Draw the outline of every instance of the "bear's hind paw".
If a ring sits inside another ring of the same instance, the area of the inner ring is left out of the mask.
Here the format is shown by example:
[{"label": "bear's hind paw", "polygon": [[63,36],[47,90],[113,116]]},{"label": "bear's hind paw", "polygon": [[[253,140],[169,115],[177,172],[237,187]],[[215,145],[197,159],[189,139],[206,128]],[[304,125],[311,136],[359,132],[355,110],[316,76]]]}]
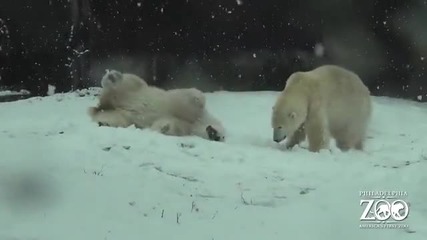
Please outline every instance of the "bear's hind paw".
[{"label": "bear's hind paw", "polygon": [[104,126],[109,127],[109,124],[100,122],[98,122],[98,125],[99,127]]},{"label": "bear's hind paw", "polygon": [[206,131],[208,135],[209,140],[216,141],[223,141],[224,139],[224,137],[219,135],[219,133],[215,128],[210,125],[206,127]]}]

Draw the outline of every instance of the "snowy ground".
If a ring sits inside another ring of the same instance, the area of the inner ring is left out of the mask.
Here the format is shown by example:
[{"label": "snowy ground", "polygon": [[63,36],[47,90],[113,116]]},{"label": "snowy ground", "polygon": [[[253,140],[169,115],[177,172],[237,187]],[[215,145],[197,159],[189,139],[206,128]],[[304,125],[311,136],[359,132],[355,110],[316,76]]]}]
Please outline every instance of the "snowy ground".
[{"label": "snowy ground", "polygon": [[17,95],[25,95],[29,94],[29,92],[24,90],[22,90],[19,92],[7,90],[3,91],[0,91],[0,96],[4,96]]},{"label": "snowy ground", "polygon": [[[273,143],[269,121],[271,108],[277,93],[270,92],[240,93],[219,92],[208,94],[208,109],[224,122],[229,134],[227,143],[211,142],[192,137],[182,138],[164,136],[145,130],[99,127],[90,121],[86,113],[86,108],[96,104],[95,97],[72,94],[56,95],[0,104],[0,240],[171,240],[272,240],[294,239],[303,240],[416,239],[425,240],[427,235],[427,120],[427,105],[385,98],[375,98],[374,115],[365,152],[341,152],[334,147],[331,152],[311,153],[303,148],[297,148],[290,151],[281,150]],[[404,199],[410,203],[410,213],[405,222],[407,229],[359,229],[360,217],[364,208],[359,205],[360,200],[359,191],[386,190],[405,191],[409,194]]]}]

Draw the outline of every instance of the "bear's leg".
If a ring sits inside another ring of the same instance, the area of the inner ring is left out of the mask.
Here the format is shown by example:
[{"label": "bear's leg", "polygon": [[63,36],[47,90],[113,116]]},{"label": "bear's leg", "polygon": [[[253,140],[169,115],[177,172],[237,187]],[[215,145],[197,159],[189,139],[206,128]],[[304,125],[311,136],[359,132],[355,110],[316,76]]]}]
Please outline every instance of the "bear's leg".
[{"label": "bear's leg", "polygon": [[364,144],[366,137],[368,129],[368,127],[369,119],[367,118],[363,120],[361,125],[357,130],[358,141],[357,139],[354,146],[354,148],[357,150],[363,151],[364,149]]},{"label": "bear's leg", "polygon": [[338,131],[335,138],[336,140],[337,146],[341,151],[345,152],[353,148],[357,150],[363,150],[363,140],[364,142],[366,128],[364,123],[360,122],[355,122],[347,124],[347,127]]},{"label": "bear's leg", "polygon": [[344,137],[338,138],[336,140],[336,145],[341,151],[345,152],[353,148],[361,151],[363,150],[363,140],[353,140],[355,139],[359,139],[353,135],[349,135],[348,137]]},{"label": "bear's leg", "polygon": [[168,92],[170,99],[171,108],[172,113],[175,117],[183,119],[190,122],[194,122],[198,120],[203,114],[205,109],[206,101],[204,94],[200,91],[194,88],[187,89],[177,89],[169,90]]},{"label": "bear's leg", "polygon": [[360,141],[356,142],[355,147],[356,151],[357,150],[363,151],[364,147],[364,145],[363,140],[358,140]]},{"label": "bear's leg", "polygon": [[344,152],[348,151],[351,147],[351,146],[347,141],[343,140],[336,139],[336,145],[340,150]]},{"label": "bear's leg", "polygon": [[94,107],[90,107],[88,111],[90,116],[91,117],[93,121],[97,122],[99,126],[120,127],[124,127],[124,128],[128,127],[133,124],[126,118],[125,113],[121,111],[116,109],[106,110],[100,110]]},{"label": "bear's leg", "polygon": [[291,149],[292,148],[296,145],[300,143],[305,140],[306,135],[305,128],[304,124],[302,124],[299,128],[290,138],[285,145],[287,149]]},{"label": "bear's leg", "polygon": [[317,112],[312,112],[310,113],[305,125],[305,128],[307,135],[309,146],[309,151],[314,152],[318,152],[322,149],[328,148],[329,146],[329,134],[327,130],[326,124],[326,119],[324,115],[319,111],[315,111]]}]

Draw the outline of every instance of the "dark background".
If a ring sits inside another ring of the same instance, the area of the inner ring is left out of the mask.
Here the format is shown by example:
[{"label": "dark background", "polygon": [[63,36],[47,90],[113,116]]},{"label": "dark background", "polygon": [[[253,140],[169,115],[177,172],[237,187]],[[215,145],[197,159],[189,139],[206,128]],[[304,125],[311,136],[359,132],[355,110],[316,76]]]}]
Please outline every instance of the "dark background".
[{"label": "dark background", "polygon": [[0,86],[18,90],[24,88],[31,91],[32,95],[46,95],[48,84],[56,86],[57,93],[99,85],[99,81],[107,68],[136,73],[152,84],[166,88],[185,87],[197,87],[204,91],[225,90],[241,91],[266,90],[282,90],[287,77],[294,71],[311,69],[322,64],[332,63],[346,67],[360,75],[373,94],[427,101],[427,83],[425,74],[427,63],[427,0],[419,0],[249,0],[129,0],[114,1],[104,0],[52,0],[48,1],[18,0],[10,1],[0,0]]}]

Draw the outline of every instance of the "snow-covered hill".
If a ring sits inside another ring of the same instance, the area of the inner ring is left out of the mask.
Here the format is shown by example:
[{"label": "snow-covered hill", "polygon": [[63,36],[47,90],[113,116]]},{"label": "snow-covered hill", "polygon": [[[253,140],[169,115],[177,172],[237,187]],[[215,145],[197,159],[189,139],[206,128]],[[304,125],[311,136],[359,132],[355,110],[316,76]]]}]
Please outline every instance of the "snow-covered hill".
[{"label": "snow-covered hill", "polygon": [[[303,148],[296,148],[291,151],[282,150],[273,142],[270,124],[270,112],[277,92],[258,92],[244,93],[218,92],[208,94],[208,109],[223,121],[228,131],[228,138],[226,143],[212,142],[192,137],[168,137],[146,130],[99,127],[88,119],[86,108],[97,104],[94,96],[74,93],[56,95],[0,104],[0,240],[179,240],[281,240],[286,239],[305,240],[416,239],[425,240],[427,235],[427,105],[386,98],[375,98],[374,114],[365,152],[340,152],[334,145],[331,152],[311,153]],[[410,214],[404,222],[409,226],[405,229],[359,229],[360,219],[364,208],[360,203],[359,191],[405,191],[408,195],[403,198],[410,204]]]}]

